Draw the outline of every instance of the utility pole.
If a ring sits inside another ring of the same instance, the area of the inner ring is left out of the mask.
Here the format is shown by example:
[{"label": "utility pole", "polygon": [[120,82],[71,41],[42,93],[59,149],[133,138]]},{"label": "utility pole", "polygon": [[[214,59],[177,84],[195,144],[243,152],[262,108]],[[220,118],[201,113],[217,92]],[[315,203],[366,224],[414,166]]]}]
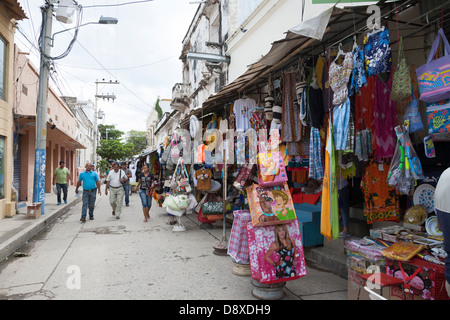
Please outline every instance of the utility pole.
[{"label": "utility pole", "polygon": [[34,178],[33,201],[34,203],[41,202],[41,214],[44,214],[45,190],[46,156],[47,132],[47,104],[48,82],[49,69],[50,59],[46,58],[50,56],[50,46],[52,27],[52,14],[53,0],[47,0],[46,4],[41,9],[43,13],[43,23],[40,48],[40,63],[39,86],[38,100],[36,122],[36,133],[35,156]]},{"label": "utility pole", "polygon": [[96,84],[95,106],[94,128],[94,132],[93,157],[94,157],[93,162],[94,163],[96,168],[97,168],[97,158],[98,158],[97,154],[98,132],[97,122],[98,116],[98,98],[108,99],[106,100],[112,99],[113,101],[117,98],[114,94],[110,95],[109,94],[105,95],[99,95],[98,92],[98,84],[119,84],[118,80],[114,81],[98,81],[97,79]]}]

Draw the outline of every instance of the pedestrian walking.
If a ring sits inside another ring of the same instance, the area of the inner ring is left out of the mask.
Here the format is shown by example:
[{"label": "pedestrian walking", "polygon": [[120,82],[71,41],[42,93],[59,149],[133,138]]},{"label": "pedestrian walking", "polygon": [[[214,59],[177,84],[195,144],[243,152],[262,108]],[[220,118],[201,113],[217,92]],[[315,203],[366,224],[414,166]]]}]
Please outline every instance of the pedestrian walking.
[{"label": "pedestrian walking", "polygon": [[80,174],[76,186],[75,193],[78,194],[78,190],[81,184],[83,188],[82,201],[82,210],[81,217],[80,221],[85,222],[86,220],[87,210],[89,207],[89,216],[90,220],[94,220],[94,210],[96,198],[96,190],[100,196],[101,195],[100,180],[97,173],[92,170],[91,163],[87,163],[85,167],[85,171]]},{"label": "pedestrian walking", "polygon": [[66,167],[65,168],[65,163],[62,159],[59,163],[59,167],[56,168],[54,172],[53,179],[53,186],[56,186],[57,196],[57,205],[61,205],[61,189],[63,192],[63,199],[65,204],[67,204],[68,183],[69,181],[73,183],[73,182],[70,170]]},{"label": "pedestrian walking", "polygon": [[125,204],[128,208],[129,205],[130,189],[130,180],[132,176],[132,172],[131,171],[127,166],[126,162],[122,162],[122,169],[125,173],[128,178],[122,185],[123,185],[125,197]]},{"label": "pedestrian walking", "polygon": [[436,186],[434,194],[435,200],[434,198],[435,211],[438,219],[440,230],[442,231],[444,239],[444,250],[447,254],[445,262],[445,267],[446,289],[448,295],[450,296],[450,168],[447,168],[441,175]]},{"label": "pedestrian walking", "polygon": [[123,170],[119,168],[119,163],[113,163],[113,170],[110,171],[106,180],[105,195],[108,195],[108,189],[110,186],[110,194],[109,198],[110,204],[112,208],[112,216],[116,215],[116,219],[120,219],[122,207],[124,196],[124,189],[122,185],[128,178]]},{"label": "pedestrian walking", "polygon": [[142,167],[142,171],[138,177],[138,181],[136,186],[136,190],[139,190],[139,194],[143,208],[144,220],[142,221],[147,222],[150,217],[149,211],[151,207],[152,201],[152,196],[154,188],[154,176],[150,173],[148,165],[144,164]]}]

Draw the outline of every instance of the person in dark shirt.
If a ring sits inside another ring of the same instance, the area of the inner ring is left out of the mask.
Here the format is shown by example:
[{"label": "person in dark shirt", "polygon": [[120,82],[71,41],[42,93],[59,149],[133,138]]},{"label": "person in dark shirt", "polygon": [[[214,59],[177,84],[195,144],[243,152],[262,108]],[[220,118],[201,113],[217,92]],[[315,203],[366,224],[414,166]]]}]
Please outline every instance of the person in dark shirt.
[{"label": "person in dark shirt", "polygon": [[152,197],[154,189],[154,177],[152,173],[150,173],[148,165],[144,164],[142,167],[142,170],[138,177],[138,181],[136,186],[136,190],[139,190],[139,194],[143,208],[144,220],[142,221],[147,222],[150,217],[149,211],[151,207],[152,201]]}]

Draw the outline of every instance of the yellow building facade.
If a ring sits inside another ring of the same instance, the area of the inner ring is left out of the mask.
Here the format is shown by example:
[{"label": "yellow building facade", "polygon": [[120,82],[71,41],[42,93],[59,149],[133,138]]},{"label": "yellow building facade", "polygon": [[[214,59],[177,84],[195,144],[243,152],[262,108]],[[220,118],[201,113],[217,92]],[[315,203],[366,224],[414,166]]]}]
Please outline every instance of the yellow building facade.
[{"label": "yellow building facade", "polygon": [[12,190],[13,168],[14,151],[13,144],[13,111],[15,94],[14,89],[14,38],[16,21],[27,18],[19,3],[15,0],[2,0],[0,3],[0,220],[6,216],[11,216],[15,214],[15,199]]}]

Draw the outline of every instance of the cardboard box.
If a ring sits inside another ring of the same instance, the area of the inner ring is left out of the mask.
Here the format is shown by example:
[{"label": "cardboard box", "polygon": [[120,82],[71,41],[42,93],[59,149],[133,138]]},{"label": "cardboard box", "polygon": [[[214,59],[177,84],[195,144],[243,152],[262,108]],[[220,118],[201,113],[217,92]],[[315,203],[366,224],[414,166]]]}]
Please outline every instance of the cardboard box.
[{"label": "cardboard box", "polygon": [[39,202],[35,203],[27,204],[27,218],[34,219],[36,219],[40,217],[41,215],[41,204],[42,203]]}]

